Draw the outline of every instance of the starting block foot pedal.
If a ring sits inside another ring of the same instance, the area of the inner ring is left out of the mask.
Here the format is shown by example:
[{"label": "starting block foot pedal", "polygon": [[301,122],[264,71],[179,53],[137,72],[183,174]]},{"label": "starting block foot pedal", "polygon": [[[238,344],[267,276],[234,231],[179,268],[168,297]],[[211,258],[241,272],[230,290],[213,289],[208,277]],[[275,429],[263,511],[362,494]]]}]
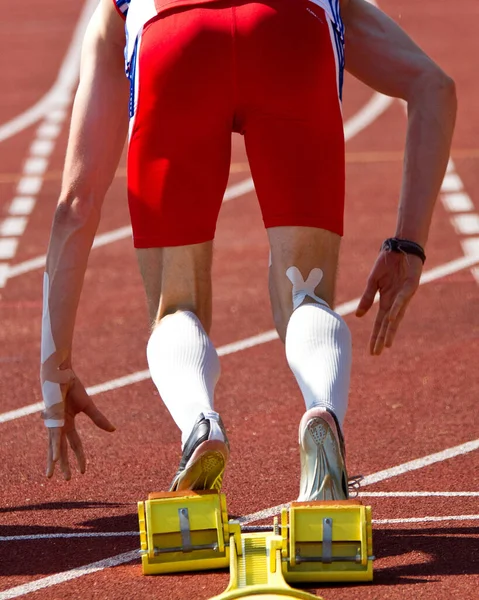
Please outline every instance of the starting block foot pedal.
[{"label": "starting block foot pedal", "polygon": [[283,541],[282,551],[284,560],[282,564],[285,579],[289,582],[333,582],[372,581],[373,571],[371,508],[358,501],[347,500],[343,501],[293,502],[288,510],[283,508],[281,526]]},{"label": "starting block foot pedal", "polygon": [[229,525],[225,496],[214,490],[197,492],[191,491],[170,492],[150,494],[148,500],[138,503],[138,508],[143,574],[156,574],[224,568],[228,567],[230,560],[230,542],[234,539],[240,548],[240,525]]}]

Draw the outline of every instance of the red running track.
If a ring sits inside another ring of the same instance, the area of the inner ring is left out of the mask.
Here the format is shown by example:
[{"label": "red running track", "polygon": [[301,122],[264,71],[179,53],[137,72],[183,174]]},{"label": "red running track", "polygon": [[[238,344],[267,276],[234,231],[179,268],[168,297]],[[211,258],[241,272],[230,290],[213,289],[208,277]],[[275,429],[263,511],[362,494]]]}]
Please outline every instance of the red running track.
[{"label": "red running track", "polygon": [[[393,349],[378,358],[366,354],[372,316],[360,321],[345,313],[353,334],[354,360],[350,406],[346,426],[349,472],[378,476],[362,488],[365,501],[372,503],[375,523],[375,582],[368,586],[324,586],[316,592],[328,600],[475,597],[478,581],[478,437],[476,402],[478,392],[479,272],[465,266],[464,257],[478,256],[479,168],[477,97],[479,85],[469,58],[479,54],[476,26],[479,9],[475,0],[441,3],[382,0],[381,7],[398,20],[457,81],[460,109],[452,156],[455,165],[437,207],[428,249],[427,269],[435,276],[418,291]],[[205,600],[227,587],[228,573],[143,578],[138,559],[107,569],[108,559],[138,549],[136,501],[167,487],[179,456],[179,435],[148,379],[96,395],[97,402],[118,427],[114,435],[103,434],[82,418],[79,426],[90,459],[86,476],[75,475],[69,483],[43,478],[46,434],[37,413],[7,420],[6,413],[41,401],[38,379],[42,263],[25,263],[44,254],[57,195],[67,131],[65,116],[58,108],[47,113],[46,128],[38,132],[39,121],[3,139],[6,129],[0,125],[0,253],[18,243],[12,258],[0,258],[0,274],[7,263],[12,267],[0,290],[0,451],[3,484],[0,490],[0,600],[6,597],[120,599],[128,597]],[[298,484],[297,426],[304,407],[277,339],[223,356],[216,402],[225,420],[232,446],[232,459],[223,485],[232,515],[248,515],[296,498]],[[146,369],[145,348],[148,332],[146,305],[129,238],[124,237],[92,251],[75,337],[75,366],[86,385],[96,385]],[[381,241],[393,232],[406,120],[402,106],[395,101],[367,127],[349,140],[346,230],[342,253],[337,302],[341,305],[359,297]],[[272,330],[266,282],[268,250],[253,192],[245,193],[223,205],[216,244],[213,340],[218,347]],[[0,22],[4,83],[0,104],[3,125],[29,109],[52,87],[83,7],[57,0],[39,0],[33,15],[31,0],[16,0]],[[123,165],[107,197],[100,234],[128,226]],[[345,91],[345,119],[348,123],[371,100],[372,92],[348,78]],[[230,185],[249,178],[241,138],[235,138]],[[34,196],[37,202],[24,221],[10,221],[13,198]],[[98,561],[104,568],[68,581],[65,572]],[[32,142],[42,140],[47,163],[25,161],[39,155]],[[44,169],[39,190],[23,178],[39,177],[34,171]],[[435,268],[452,263],[449,274]],[[449,209],[463,206],[458,215]],[[90,537],[65,537],[82,533]]]}]

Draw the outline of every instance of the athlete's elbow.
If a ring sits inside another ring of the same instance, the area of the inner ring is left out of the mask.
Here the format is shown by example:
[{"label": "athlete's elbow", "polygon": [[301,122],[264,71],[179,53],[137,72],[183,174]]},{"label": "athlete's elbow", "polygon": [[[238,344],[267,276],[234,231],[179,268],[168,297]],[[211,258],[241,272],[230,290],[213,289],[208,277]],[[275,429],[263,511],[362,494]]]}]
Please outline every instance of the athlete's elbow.
[{"label": "athlete's elbow", "polygon": [[54,228],[71,231],[78,231],[83,230],[89,232],[96,229],[100,218],[101,208],[100,204],[96,201],[92,194],[88,192],[82,193],[77,190],[62,194],[55,211],[53,224]]},{"label": "athlete's elbow", "polygon": [[440,104],[449,110],[455,116],[457,105],[456,85],[454,79],[446,73],[436,64],[432,63],[427,66],[417,77],[411,89],[410,100],[430,103]]}]

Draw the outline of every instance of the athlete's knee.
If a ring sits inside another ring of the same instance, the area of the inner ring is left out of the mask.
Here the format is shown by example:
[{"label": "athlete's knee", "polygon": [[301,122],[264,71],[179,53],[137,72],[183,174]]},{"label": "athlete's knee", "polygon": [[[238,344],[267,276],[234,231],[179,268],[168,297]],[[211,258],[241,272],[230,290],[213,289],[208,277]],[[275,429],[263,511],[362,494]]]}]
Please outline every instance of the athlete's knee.
[{"label": "athlete's knee", "polygon": [[[319,284],[323,281],[323,271],[318,267],[311,269],[306,279],[304,279],[300,270],[295,266],[291,266],[285,271],[285,276],[292,285],[291,292],[291,301],[277,305],[272,302],[273,306],[273,314],[277,330],[281,339],[285,342],[286,331],[291,317],[294,312],[303,305],[312,304],[326,306],[329,310],[329,305],[328,301],[333,294],[331,289],[329,295],[323,292],[328,290]],[[323,291],[316,291],[321,288]]]}]

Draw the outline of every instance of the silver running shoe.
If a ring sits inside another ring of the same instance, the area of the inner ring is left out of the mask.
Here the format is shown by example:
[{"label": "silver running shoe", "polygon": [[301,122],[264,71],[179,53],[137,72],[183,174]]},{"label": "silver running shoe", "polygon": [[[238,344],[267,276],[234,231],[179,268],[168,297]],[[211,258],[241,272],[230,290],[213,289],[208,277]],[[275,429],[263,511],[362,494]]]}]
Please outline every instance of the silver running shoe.
[{"label": "silver running shoe", "polygon": [[299,428],[299,436],[301,467],[301,476],[299,501],[328,501],[345,500],[349,499],[348,486],[348,478],[345,463],[345,454],[344,443],[340,427],[336,417],[333,412],[325,408],[315,407],[306,412],[303,416]]},{"label": "silver running shoe", "polygon": [[223,476],[226,464],[229,457],[229,445],[221,418],[217,413],[212,411],[200,414],[190,435],[184,447],[182,456],[178,470],[170,487],[170,491],[193,490],[221,489]]}]

